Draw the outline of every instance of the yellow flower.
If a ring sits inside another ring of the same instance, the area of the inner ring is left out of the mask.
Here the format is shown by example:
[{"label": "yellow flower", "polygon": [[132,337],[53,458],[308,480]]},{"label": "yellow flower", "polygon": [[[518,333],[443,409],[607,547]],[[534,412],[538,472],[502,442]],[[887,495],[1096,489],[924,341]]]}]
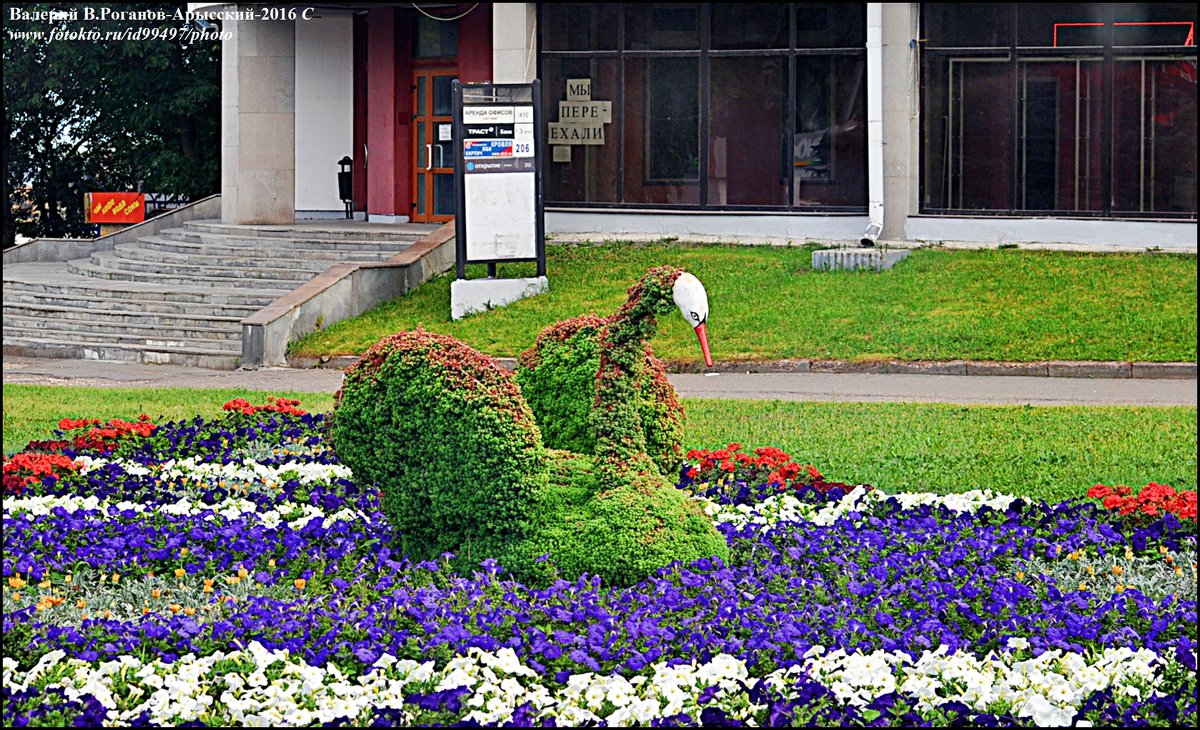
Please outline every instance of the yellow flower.
[{"label": "yellow flower", "polygon": [[1112,571],[1114,575],[1121,575],[1124,571],[1123,567],[1116,565],[1112,566]]},{"label": "yellow flower", "polygon": [[143,615],[147,615],[150,611],[150,608],[148,607],[144,607],[143,610]]},{"label": "yellow flower", "polygon": [[248,570],[242,566],[237,573],[237,577],[243,579],[248,576]]},{"label": "yellow flower", "polygon": [[78,609],[82,609],[86,608],[87,604],[86,600],[82,599],[80,599],[77,603],[77,607]]},{"label": "yellow flower", "polygon": [[1018,571],[1016,575],[1016,579],[1019,581],[1023,579],[1025,575],[1023,571]]},{"label": "yellow flower", "polygon": [[48,580],[44,580],[37,586],[42,589],[49,589],[51,586],[51,582]]},{"label": "yellow flower", "polygon": [[188,554],[189,550],[187,547],[184,547],[180,549],[180,557],[184,557]]},{"label": "yellow flower", "polygon": [[1056,544],[1055,555],[1056,557],[1060,555],[1062,551],[1062,545],[1061,544],[1057,545]]},{"label": "yellow flower", "polygon": [[72,582],[73,578],[73,574],[67,574],[64,578],[64,582],[68,584]]},{"label": "yellow flower", "polygon": [[268,561],[268,567],[272,567],[273,569],[276,565],[276,562],[273,558]]},{"label": "yellow flower", "polygon": [[174,575],[178,578],[183,578],[186,572],[183,568],[178,568],[174,570]]},{"label": "yellow flower", "polygon": [[177,614],[181,610],[181,606],[178,604],[172,603],[174,604],[170,604],[169,609],[173,614]]},{"label": "yellow flower", "polygon": [[1134,558],[1134,554],[1132,550],[1130,548],[1126,548],[1125,553],[1125,557],[1127,560],[1131,560]]},{"label": "yellow flower", "polygon": [[13,597],[12,597],[14,601],[19,601],[21,596],[20,592],[14,592]]},{"label": "yellow flower", "polygon": [[1183,576],[1183,571],[1181,566],[1176,566],[1174,570],[1175,574],[1179,576]]},{"label": "yellow flower", "polygon": [[1174,563],[1174,558],[1170,555],[1166,555],[1164,558],[1165,562],[1169,565]]},{"label": "yellow flower", "polygon": [[116,583],[119,581],[120,575],[116,573],[114,573],[111,578],[112,583]]},{"label": "yellow flower", "polygon": [[1079,590],[1083,591],[1087,589],[1087,585],[1086,582],[1080,582],[1079,586]]},{"label": "yellow flower", "polygon": [[194,616],[196,612],[196,608],[189,607],[184,609],[184,611],[185,615],[190,616]]},{"label": "yellow flower", "polygon": [[103,616],[104,619],[109,619],[111,616],[111,611],[109,610],[105,610]]},{"label": "yellow flower", "polygon": [[1079,553],[1080,552],[1077,551],[1073,552],[1068,555],[1068,559],[1075,561],[1079,560]]},{"label": "yellow flower", "polygon": [[19,589],[27,585],[27,581],[20,578],[18,573],[8,579],[8,585],[15,589]]},{"label": "yellow flower", "polygon": [[1122,592],[1124,589],[1126,587],[1120,584],[1116,584],[1115,589],[1114,587],[1115,592]]},{"label": "yellow flower", "polygon": [[161,597],[161,589],[155,588],[156,589],[152,589],[151,594],[153,598],[157,599]]},{"label": "yellow flower", "polygon": [[1165,545],[1161,545],[1160,544],[1159,549],[1160,554],[1164,554],[1164,555],[1168,553],[1168,549]]},{"label": "yellow flower", "polygon": [[297,590],[304,590],[307,580],[302,578],[294,580],[294,584]]},{"label": "yellow flower", "polygon": [[1089,576],[1094,576],[1095,572],[1094,567],[1092,566],[1087,566],[1086,570]]}]

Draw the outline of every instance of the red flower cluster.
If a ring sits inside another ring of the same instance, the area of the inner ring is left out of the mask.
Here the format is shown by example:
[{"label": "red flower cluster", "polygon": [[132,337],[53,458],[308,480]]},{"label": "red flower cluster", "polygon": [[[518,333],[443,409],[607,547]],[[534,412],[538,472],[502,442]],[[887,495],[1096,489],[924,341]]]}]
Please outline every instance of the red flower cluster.
[{"label": "red flower cluster", "polygon": [[[88,430],[71,436],[71,446],[77,450],[90,449],[110,454],[120,441],[137,437],[148,438],[157,427],[146,414],[139,414],[137,422],[133,423],[114,418],[106,424],[97,419],[75,419],[63,418],[57,426],[64,432]],[[53,445],[61,442],[48,442]]]},{"label": "red flower cluster", "polygon": [[223,405],[223,410],[248,415],[252,415],[262,412],[277,412],[289,415],[300,416],[308,415],[306,411],[298,408],[300,401],[274,397],[267,397],[268,404],[255,406],[242,398],[236,398]]},{"label": "red flower cluster", "polygon": [[11,457],[3,457],[2,478],[4,494],[13,495],[20,494],[27,486],[40,482],[44,476],[52,476],[57,480],[69,472],[77,471],[79,467],[72,459],[58,454],[30,453],[19,453]]},{"label": "red flower cluster", "polygon": [[688,475],[692,480],[717,482],[726,475],[733,475],[748,482],[767,483],[783,489],[823,482],[823,477],[813,465],[801,465],[792,460],[790,455],[775,447],[756,448],[753,455],[740,451],[741,443],[730,443],[725,449],[711,450],[692,450],[687,453],[688,461],[699,461],[699,466],[690,468]]},{"label": "red flower cluster", "polygon": [[1151,482],[1135,496],[1129,486],[1119,485],[1114,488],[1098,483],[1087,491],[1087,497],[1099,499],[1106,509],[1117,511],[1119,515],[1145,520],[1152,520],[1166,513],[1174,514],[1177,518],[1197,520],[1197,493],[1193,491],[1178,492],[1168,485]]}]

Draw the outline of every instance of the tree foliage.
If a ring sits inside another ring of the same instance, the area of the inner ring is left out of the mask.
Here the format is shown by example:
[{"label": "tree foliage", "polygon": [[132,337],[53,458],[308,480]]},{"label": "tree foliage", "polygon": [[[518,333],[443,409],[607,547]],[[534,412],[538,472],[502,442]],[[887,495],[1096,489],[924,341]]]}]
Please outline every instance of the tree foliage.
[{"label": "tree foliage", "polygon": [[[187,4],[71,4],[45,3],[20,6],[24,12],[67,10],[60,18],[29,20],[10,17],[7,5],[3,18],[4,176],[12,214],[5,217],[4,247],[12,245],[16,235],[58,237],[77,235],[83,225],[82,194],[95,190],[159,192],[194,200],[219,189],[220,89],[220,40],[201,37],[183,19]],[[84,8],[119,10],[120,18],[84,20]],[[164,20],[130,19],[141,11],[159,11]],[[54,32],[90,34],[82,38],[55,36]]]}]

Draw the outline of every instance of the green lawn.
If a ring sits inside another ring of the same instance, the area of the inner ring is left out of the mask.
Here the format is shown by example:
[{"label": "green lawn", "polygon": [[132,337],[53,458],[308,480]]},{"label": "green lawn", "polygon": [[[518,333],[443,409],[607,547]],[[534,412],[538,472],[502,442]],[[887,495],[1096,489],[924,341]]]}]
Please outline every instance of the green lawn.
[{"label": "green lawn", "polygon": [[[762,446],[779,446],[803,463],[813,463],[829,479],[854,483],[871,483],[890,491],[958,492],[981,488],[1054,501],[1082,495],[1093,483],[1124,484],[1139,488],[1152,481],[1195,490],[1197,467],[1197,408],[973,406],[878,403],[817,403],[683,399],[687,411],[686,448],[716,448],[737,441],[747,450]],[[223,403],[237,396],[262,404],[268,394],[300,399],[305,410],[324,413],[333,406],[330,394],[184,389],[122,389],[3,385],[4,452],[13,453],[30,440],[49,438],[60,417],[133,418],[144,412],[157,421],[219,415]]]},{"label": "green lawn", "polygon": [[[711,305],[708,333],[716,360],[799,358],[854,360],[972,360],[1197,361],[1197,257],[1184,255],[1092,254],[1001,249],[975,251],[919,250],[888,272],[813,272],[810,265],[814,246],[778,247],[760,246],[608,243],[603,245],[553,245],[548,247],[549,293],[453,323],[449,318],[449,274],[360,316],[315,333],[294,344],[291,353],[303,356],[359,354],[384,335],[418,326],[457,337],[488,354],[513,357],[532,345],[543,326],[586,312],[610,314],[624,301],[626,289],[653,265],[683,265],[706,283]],[[669,316],[653,343],[657,353],[667,360],[700,360],[695,339],[679,317]],[[531,264],[501,266],[501,276],[532,276]]]}]

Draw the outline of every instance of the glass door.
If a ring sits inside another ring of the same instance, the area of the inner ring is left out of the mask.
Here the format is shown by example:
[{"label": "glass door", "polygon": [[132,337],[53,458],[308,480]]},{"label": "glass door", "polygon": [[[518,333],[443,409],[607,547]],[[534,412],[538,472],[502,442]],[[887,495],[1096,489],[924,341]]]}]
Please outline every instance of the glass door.
[{"label": "glass door", "polygon": [[452,136],[452,105],[451,84],[457,74],[457,68],[421,68],[414,72],[414,117],[413,182],[414,200],[412,221],[425,223],[453,221],[455,213],[454,173],[454,150]]}]

